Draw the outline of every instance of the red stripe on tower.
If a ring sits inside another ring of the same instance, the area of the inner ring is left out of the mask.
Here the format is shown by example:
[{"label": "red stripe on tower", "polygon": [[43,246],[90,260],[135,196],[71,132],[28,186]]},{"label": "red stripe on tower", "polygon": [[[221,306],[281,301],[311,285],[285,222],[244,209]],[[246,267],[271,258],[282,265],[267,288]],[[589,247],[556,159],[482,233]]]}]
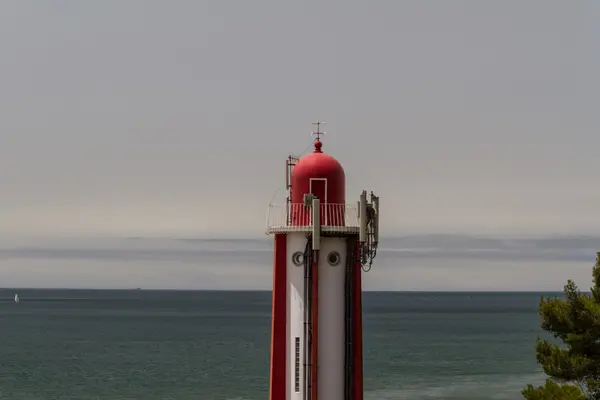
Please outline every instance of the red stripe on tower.
[{"label": "red stripe on tower", "polygon": [[285,234],[276,234],[274,242],[274,261],[272,303],[272,321],[271,344],[270,377],[270,400],[286,400],[286,291],[287,281],[286,277],[287,269],[287,238]]},{"label": "red stripe on tower", "polygon": [[[353,379],[354,389],[353,387],[354,399],[352,400],[363,400],[363,340],[362,336],[363,332],[362,317],[362,266],[359,260],[357,261],[354,270],[354,279],[353,308],[354,312],[353,319],[353,336],[354,340],[353,345],[353,365],[354,363],[353,372],[354,374]],[[357,239],[357,260],[360,255],[360,244]]]}]

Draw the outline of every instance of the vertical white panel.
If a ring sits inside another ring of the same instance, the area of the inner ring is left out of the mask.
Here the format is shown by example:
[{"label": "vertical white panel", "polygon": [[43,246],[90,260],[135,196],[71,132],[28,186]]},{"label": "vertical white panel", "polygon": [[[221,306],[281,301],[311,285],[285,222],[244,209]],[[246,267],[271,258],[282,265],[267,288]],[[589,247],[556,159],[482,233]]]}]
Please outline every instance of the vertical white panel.
[{"label": "vertical white panel", "polygon": [[[295,266],[292,260],[294,253],[299,252],[304,252],[306,244],[306,239],[303,233],[290,233],[287,237],[287,280],[288,284],[287,297],[287,374],[286,383],[287,393],[286,400],[302,400],[304,389],[304,378],[303,355],[305,342],[304,333],[304,308],[305,304],[304,295],[304,270],[303,266]],[[295,392],[295,338],[300,336],[300,392]]]},{"label": "vertical white panel", "polygon": [[[345,277],[346,243],[343,238],[323,237],[321,241],[321,249],[319,259],[319,332],[318,383],[319,400],[344,400],[345,344]],[[333,267],[328,261],[328,255],[333,251],[337,251],[340,255],[339,263]]]}]

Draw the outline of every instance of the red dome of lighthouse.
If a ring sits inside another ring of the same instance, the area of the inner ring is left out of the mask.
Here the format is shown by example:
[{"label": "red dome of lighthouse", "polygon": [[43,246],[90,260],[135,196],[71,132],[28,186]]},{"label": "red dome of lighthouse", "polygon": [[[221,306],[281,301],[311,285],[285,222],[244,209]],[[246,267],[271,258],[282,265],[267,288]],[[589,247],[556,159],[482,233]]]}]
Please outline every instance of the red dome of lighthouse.
[{"label": "red dome of lighthouse", "polygon": [[333,157],[322,152],[322,145],[321,141],[317,139],[314,144],[315,151],[301,158],[294,167],[291,174],[291,197],[292,203],[303,203],[305,194],[311,193],[317,196],[321,201],[321,203],[337,204],[341,204],[345,203],[345,173],[341,164]]}]

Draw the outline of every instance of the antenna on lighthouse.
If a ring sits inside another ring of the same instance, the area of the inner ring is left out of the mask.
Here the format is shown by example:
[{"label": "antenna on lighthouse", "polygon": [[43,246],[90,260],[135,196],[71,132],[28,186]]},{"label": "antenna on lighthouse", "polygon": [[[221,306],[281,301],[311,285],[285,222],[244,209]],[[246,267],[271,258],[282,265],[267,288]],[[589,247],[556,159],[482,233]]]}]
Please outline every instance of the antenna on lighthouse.
[{"label": "antenna on lighthouse", "polygon": [[324,125],[327,123],[323,121],[315,121],[317,122],[313,122],[312,124],[317,126],[317,130],[316,132],[312,132],[312,135],[316,135],[317,137],[317,141],[321,140],[320,139],[320,135],[325,135],[326,132],[321,132],[320,129],[320,125]]}]

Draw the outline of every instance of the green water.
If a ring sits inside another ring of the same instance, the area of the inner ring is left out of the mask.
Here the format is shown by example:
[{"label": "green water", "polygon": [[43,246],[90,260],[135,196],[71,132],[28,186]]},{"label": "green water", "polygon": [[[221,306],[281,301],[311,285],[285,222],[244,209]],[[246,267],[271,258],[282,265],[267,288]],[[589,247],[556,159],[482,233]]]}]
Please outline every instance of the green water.
[{"label": "green water", "polygon": [[[0,290],[0,399],[105,399],[109,400],[196,399],[267,399],[270,325],[270,292],[229,292],[17,290],[22,301],[16,305],[13,300],[15,290]],[[365,398],[370,400],[401,399],[519,399],[519,390],[528,382],[537,382],[543,379],[534,357],[535,338],[539,334],[537,309],[540,293],[409,293],[367,292],[364,301]]]}]

